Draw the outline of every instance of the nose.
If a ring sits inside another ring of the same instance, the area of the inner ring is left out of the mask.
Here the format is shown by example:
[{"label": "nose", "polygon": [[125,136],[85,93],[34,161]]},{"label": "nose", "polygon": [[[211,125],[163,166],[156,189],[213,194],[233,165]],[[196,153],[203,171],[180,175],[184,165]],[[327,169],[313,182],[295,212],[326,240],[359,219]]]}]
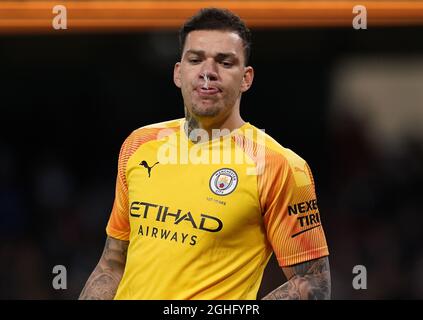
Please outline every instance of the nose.
[{"label": "nose", "polygon": [[198,76],[200,79],[204,79],[205,75],[209,80],[210,81],[217,81],[218,79],[217,66],[215,62],[212,60],[208,59],[206,60],[205,60]]}]

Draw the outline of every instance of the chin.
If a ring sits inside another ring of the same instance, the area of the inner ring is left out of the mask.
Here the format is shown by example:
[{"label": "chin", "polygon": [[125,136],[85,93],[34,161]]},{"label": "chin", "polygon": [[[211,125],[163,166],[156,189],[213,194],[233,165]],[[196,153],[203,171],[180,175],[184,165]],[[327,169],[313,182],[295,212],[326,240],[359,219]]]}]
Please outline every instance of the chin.
[{"label": "chin", "polygon": [[202,117],[213,117],[219,114],[220,110],[220,108],[214,105],[207,105],[202,104],[198,105],[193,105],[192,108],[192,113],[197,116]]}]

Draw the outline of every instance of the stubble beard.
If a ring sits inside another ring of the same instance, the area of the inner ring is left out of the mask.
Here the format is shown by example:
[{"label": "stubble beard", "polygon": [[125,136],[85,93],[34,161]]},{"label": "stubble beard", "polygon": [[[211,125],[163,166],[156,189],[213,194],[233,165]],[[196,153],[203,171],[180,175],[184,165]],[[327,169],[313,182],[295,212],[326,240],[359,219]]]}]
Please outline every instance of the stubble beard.
[{"label": "stubble beard", "polygon": [[219,113],[219,107],[215,105],[204,107],[206,106],[199,106],[198,104],[194,103],[192,105],[191,111],[194,116],[201,117],[214,117],[218,115]]}]

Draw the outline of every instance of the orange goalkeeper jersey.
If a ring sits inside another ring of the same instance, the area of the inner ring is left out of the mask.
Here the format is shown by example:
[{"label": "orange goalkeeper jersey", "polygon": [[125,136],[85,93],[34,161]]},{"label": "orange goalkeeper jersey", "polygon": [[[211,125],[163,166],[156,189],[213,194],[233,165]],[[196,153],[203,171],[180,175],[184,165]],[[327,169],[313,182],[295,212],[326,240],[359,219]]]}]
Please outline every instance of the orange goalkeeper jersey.
[{"label": "orange goalkeeper jersey", "polygon": [[313,178],[307,163],[292,151],[281,146],[267,134],[248,123],[230,133],[203,143],[193,144],[183,131],[185,119],[179,119],[140,128],[132,132],[122,145],[119,158],[115,200],[106,231],[109,236],[122,240],[129,240],[126,266],[115,299],[256,299],[264,269],[273,251],[281,267],[287,266],[329,255],[317,205]]}]

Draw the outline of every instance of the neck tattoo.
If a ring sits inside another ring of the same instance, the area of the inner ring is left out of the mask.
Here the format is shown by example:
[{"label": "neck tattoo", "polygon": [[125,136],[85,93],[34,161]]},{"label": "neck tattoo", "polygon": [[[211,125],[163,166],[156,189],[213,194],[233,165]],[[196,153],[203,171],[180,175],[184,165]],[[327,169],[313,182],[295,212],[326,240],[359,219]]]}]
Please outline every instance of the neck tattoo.
[{"label": "neck tattoo", "polygon": [[[185,129],[186,135],[187,135],[190,140],[191,138],[191,132],[194,130],[199,128],[199,125],[197,120],[192,116],[187,109],[186,107],[185,110],[185,117],[186,121],[184,131]],[[195,143],[198,142],[198,138],[194,141],[194,140],[191,141]]]}]

